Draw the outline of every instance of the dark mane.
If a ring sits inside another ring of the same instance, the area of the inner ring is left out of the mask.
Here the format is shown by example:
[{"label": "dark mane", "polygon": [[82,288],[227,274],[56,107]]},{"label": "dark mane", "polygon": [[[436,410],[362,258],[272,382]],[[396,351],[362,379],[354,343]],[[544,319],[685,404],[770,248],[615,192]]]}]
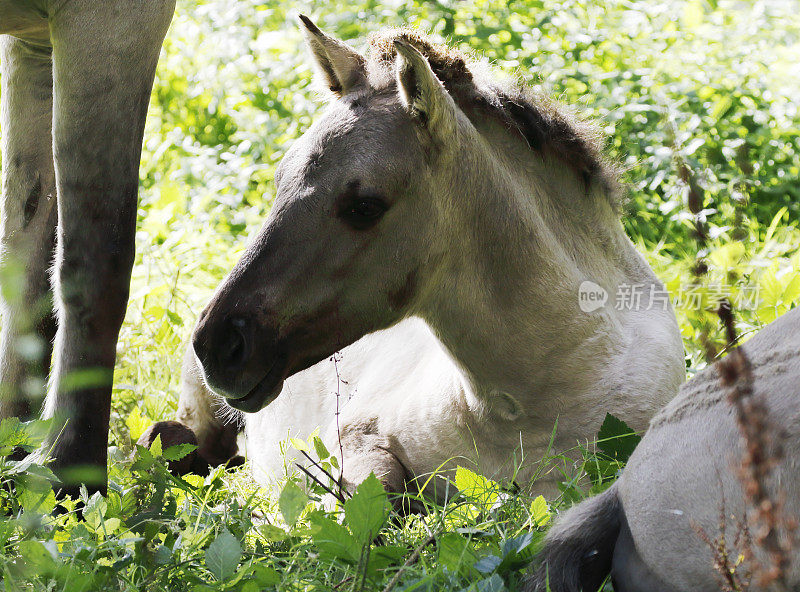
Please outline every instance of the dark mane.
[{"label": "dark mane", "polygon": [[531,149],[554,156],[574,169],[583,179],[587,187],[599,186],[617,208],[622,192],[618,169],[602,153],[606,138],[594,123],[577,116],[564,106],[517,81],[509,82],[498,80],[486,66],[460,51],[432,41],[429,37],[410,29],[388,29],[372,35],[368,41],[367,55],[371,78],[378,85],[387,83],[395,58],[394,40],[402,39],[416,47],[428,60],[433,70],[456,102],[468,116],[487,112],[521,135]]}]

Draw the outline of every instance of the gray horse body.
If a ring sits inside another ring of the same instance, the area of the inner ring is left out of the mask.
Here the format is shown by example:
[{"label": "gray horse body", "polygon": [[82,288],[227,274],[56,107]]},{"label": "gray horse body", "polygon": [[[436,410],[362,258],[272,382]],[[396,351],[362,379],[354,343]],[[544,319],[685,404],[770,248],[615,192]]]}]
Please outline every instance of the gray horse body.
[{"label": "gray horse body", "polygon": [[[5,289],[0,299],[0,417],[34,414],[44,392],[42,377],[50,376],[43,415],[56,419],[41,454],[52,455],[57,473],[72,485],[79,479],[101,488],[105,483],[108,423],[116,341],[126,308],[134,249],[139,164],[145,117],[160,47],[174,11],[174,0],[143,0],[132,5],[128,0],[0,0],[0,60],[2,64],[2,220],[0,224],[0,271],[6,277],[16,269],[21,270],[22,294],[12,295]],[[32,357],[29,336],[38,335],[39,352]],[[90,474],[70,472],[77,467],[90,468]]]},{"label": "gray horse body", "polygon": [[[699,529],[713,541],[721,534],[720,515],[726,516],[725,535],[733,562],[742,551],[735,540],[740,523],[746,523],[746,502],[737,473],[743,457],[742,444],[733,409],[726,398],[728,390],[721,385],[716,365],[699,373],[682,388],[681,393],[652,420],[651,426],[631,458],[618,482],[609,490],[572,508],[556,522],[546,540],[542,566],[527,590],[543,591],[546,574],[553,592],[594,591],[610,570],[617,592],[710,592],[719,590],[719,578],[713,566],[713,553],[701,537]],[[775,500],[785,493],[785,516],[798,518],[800,510],[800,310],[793,310],[766,327],[742,346],[753,365],[755,394],[766,398],[770,422],[785,433],[784,456],[772,475],[770,486]],[[800,585],[800,549],[795,546],[788,580],[793,589]],[[762,559],[763,551],[755,545],[756,559]]]}]

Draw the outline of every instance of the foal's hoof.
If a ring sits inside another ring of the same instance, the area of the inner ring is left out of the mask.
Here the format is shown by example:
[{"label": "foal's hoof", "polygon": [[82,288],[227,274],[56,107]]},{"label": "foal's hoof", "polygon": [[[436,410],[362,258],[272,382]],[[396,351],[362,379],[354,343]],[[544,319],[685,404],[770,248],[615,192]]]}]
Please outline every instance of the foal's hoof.
[{"label": "foal's hoof", "polygon": [[[157,436],[160,435],[162,450],[180,444],[191,444],[197,447],[198,443],[196,435],[190,428],[176,421],[161,421],[150,426],[141,436],[137,442],[138,445],[149,448]],[[177,461],[168,461],[168,469],[175,475],[183,475],[193,471],[196,465],[197,453],[196,449]]]},{"label": "foal's hoof", "polygon": [[226,463],[226,468],[233,468],[241,466],[247,461],[242,455],[236,455],[229,459]]}]

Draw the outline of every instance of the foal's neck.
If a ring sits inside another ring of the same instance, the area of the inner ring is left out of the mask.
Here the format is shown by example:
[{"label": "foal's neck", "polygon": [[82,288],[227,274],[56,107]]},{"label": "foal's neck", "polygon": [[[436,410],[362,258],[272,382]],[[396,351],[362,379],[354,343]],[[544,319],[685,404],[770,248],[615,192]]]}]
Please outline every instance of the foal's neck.
[{"label": "foal's neck", "polygon": [[[628,321],[624,311],[614,309],[616,287],[624,283],[653,285],[657,279],[626,237],[613,206],[603,195],[588,195],[582,181],[565,165],[503,161],[495,154],[487,155],[487,172],[454,185],[471,194],[456,197],[468,205],[456,231],[469,242],[454,255],[443,275],[443,282],[420,311],[459,364],[469,386],[478,399],[496,406],[507,406],[512,418],[515,405],[529,408],[550,398],[558,399],[592,391],[609,367],[619,368],[609,361],[622,352]],[[608,291],[606,306],[588,314],[579,308],[579,286],[586,280],[596,282]]]}]

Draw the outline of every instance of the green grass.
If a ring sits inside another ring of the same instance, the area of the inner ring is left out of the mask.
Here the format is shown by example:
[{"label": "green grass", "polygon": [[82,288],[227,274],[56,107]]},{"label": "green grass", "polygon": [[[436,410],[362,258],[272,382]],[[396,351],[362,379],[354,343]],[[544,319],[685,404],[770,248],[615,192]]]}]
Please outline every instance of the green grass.
[{"label": "green grass", "polygon": [[[289,484],[280,496],[257,488],[246,468],[180,480],[168,475],[158,454],[143,452],[133,461],[133,442],[150,422],[171,418],[177,404],[181,354],[198,313],[261,224],[272,203],[274,168],[288,146],[306,129],[323,104],[309,88],[311,73],[292,14],[306,11],[327,30],[361,46],[366,35],[382,27],[410,23],[478,53],[600,119],[610,137],[609,150],[626,167],[632,195],[622,223],[675,298],[691,291],[697,249],[686,204],[688,188],[677,173],[676,158],[687,162],[700,189],[711,238],[706,256],[711,272],[702,282],[706,300],[723,285],[735,300],[757,294],[757,302],[737,305],[738,328],[745,337],[800,301],[800,117],[795,100],[800,94],[800,17],[791,4],[701,0],[665,4],[654,0],[588,3],[575,0],[333,1],[320,10],[317,4],[217,0],[194,3],[182,0],[164,48],[151,104],[142,163],[137,258],[127,316],[119,341],[111,431],[110,489],[107,498],[85,498],[87,519],[80,522],[73,511],[54,517],[48,514],[54,503],[46,469],[0,461],[0,495],[6,516],[0,520],[0,564],[7,590],[383,590],[417,549],[419,559],[402,569],[394,590],[516,590],[530,556],[556,511],[610,484],[629,451],[603,451],[604,443],[576,443],[575,458],[553,457],[542,462],[563,475],[562,496],[544,501],[534,481],[511,491],[462,469],[457,479],[464,494],[441,506],[416,498],[428,512],[404,517],[386,514],[386,500],[369,485],[342,510],[323,503],[324,492],[312,486],[308,497]],[[701,331],[722,343],[712,312],[687,302],[676,309],[687,352],[687,375],[702,368]],[[37,423],[24,427],[7,420],[0,427],[0,447],[37,440]]]},{"label": "green grass", "polygon": [[[15,446],[35,448],[47,427],[38,422],[23,424],[12,418],[0,423],[0,503],[5,517],[0,520],[0,561],[6,590],[266,590],[384,590],[390,583],[395,590],[516,590],[556,508],[607,488],[638,441],[620,421],[608,417],[596,444],[576,448],[577,461],[560,455],[543,461],[564,476],[561,497],[549,502],[536,493],[535,483],[509,489],[461,466],[455,473],[451,498],[440,505],[408,492],[396,505],[413,504],[423,511],[406,515],[397,513],[377,479],[372,476],[342,503],[333,505],[329,491],[339,491],[332,481],[318,485],[294,475],[286,479],[278,495],[257,489],[245,468],[229,471],[218,469],[206,478],[190,475],[180,478],[170,475],[165,464],[187,451],[177,447],[162,451],[158,440],[149,450],[138,448],[133,456],[113,448],[107,496],[82,494],[83,516],[80,520],[74,499],[61,500],[61,513],[52,514],[56,502],[49,480],[53,477],[45,467],[5,458]],[[308,442],[293,442],[335,473],[336,463],[316,436]]]}]

